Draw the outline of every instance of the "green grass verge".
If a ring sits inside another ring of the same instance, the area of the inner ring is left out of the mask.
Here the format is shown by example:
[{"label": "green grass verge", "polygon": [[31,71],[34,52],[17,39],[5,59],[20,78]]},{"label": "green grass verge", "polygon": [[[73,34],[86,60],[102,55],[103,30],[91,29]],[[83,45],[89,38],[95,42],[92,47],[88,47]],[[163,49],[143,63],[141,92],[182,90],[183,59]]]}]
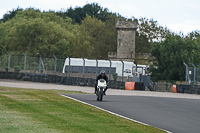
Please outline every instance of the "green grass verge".
[{"label": "green grass verge", "polygon": [[48,90],[26,89],[16,88],[0,87],[0,132],[3,133],[85,133],[83,132],[92,133],[100,133],[104,132],[111,133],[131,133],[129,132],[138,133],[160,133],[165,132],[155,128],[136,123],[132,121],[121,118],[100,110],[73,100],[68,99],[57,94],[60,93],[82,93],[80,92],[74,92],[58,90]]}]

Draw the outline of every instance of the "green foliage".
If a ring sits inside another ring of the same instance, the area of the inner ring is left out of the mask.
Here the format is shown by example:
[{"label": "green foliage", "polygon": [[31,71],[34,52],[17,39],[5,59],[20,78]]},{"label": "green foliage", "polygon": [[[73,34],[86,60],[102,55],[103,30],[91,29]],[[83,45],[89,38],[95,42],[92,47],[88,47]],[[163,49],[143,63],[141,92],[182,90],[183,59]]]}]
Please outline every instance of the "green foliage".
[{"label": "green foliage", "polygon": [[135,52],[138,53],[149,53],[150,52],[150,48],[151,44],[148,40],[147,36],[142,34],[140,36],[139,34],[136,30],[135,44],[136,44],[135,48]]},{"label": "green foliage", "polygon": [[0,56],[0,64],[1,68],[8,68],[8,55],[4,55],[6,54]]},{"label": "green foliage", "polygon": [[77,36],[77,40],[76,38],[75,43],[70,46],[70,49],[73,57],[85,57],[90,58],[107,59],[108,52],[113,51],[117,47],[113,47],[116,45],[115,40],[114,41],[109,38],[115,38],[116,36],[115,28],[113,24],[110,23],[113,23],[114,17],[110,17],[108,22],[106,23],[99,20],[97,18],[86,15],[86,17],[82,22],[82,24],[78,28],[78,32],[76,32],[75,36]]},{"label": "green foliage", "polygon": [[155,21],[152,19],[148,20],[150,19],[145,18],[141,18],[139,19],[138,20],[138,28],[136,32],[136,49],[136,53],[149,53],[151,48],[151,44],[154,42],[160,42],[164,40],[167,33],[168,35],[169,31],[168,29],[161,26]]},{"label": "green foliage", "polygon": [[118,76],[118,74],[117,73],[113,73],[113,75],[112,75],[115,82],[117,80]]},{"label": "green foliage", "polygon": [[137,30],[140,36],[141,35],[145,35],[148,39],[149,42],[157,41],[158,42],[163,41],[165,38],[166,34],[170,33],[168,29],[165,26],[165,28],[161,26],[157,23],[158,22],[153,20],[153,19],[148,20],[150,19],[144,18],[140,18],[139,21],[138,30]]},{"label": "green foliage", "polygon": [[16,15],[18,11],[22,11],[24,9],[18,8],[16,10],[12,9],[14,10],[10,11],[5,14],[4,14],[2,19],[0,19],[0,22],[5,22],[13,18],[14,16],[15,18],[15,14]]},{"label": "green foliage", "polygon": [[199,52],[199,47],[195,41],[196,40],[190,39],[184,39],[177,35],[172,35],[174,34],[171,35],[167,35],[165,41],[158,43],[153,43],[151,53],[155,58],[155,61],[153,65],[150,70],[152,72],[152,76],[154,80],[162,79],[165,80],[183,80],[185,76],[185,67],[183,64],[184,61],[188,65],[193,63],[198,65],[200,57]]},{"label": "green foliage", "polygon": [[4,46],[0,44],[0,55],[3,55],[1,54],[5,53],[5,47]]},{"label": "green foliage", "polygon": [[[90,3],[92,4],[87,4],[81,8],[82,7],[77,7],[73,9],[72,7],[67,10],[64,14],[68,17],[72,18],[74,24],[75,23],[79,23],[79,24],[85,19],[86,15],[88,15],[92,17],[94,17],[98,19],[100,19],[100,20],[105,22],[107,19],[107,15],[112,13],[109,13],[107,8],[105,8],[105,9],[98,5],[98,3]],[[60,15],[61,15],[61,13],[57,13]]]},{"label": "green foliage", "polygon": [[[0,24],[0,54],[5,52],[5,50],[9,51],[11,54],[20,55],[23,53],[25,53],[30,56],[36,56],[38,52],[44,57],[52,57],[53,54],[61,58],[65,58],[67,55],[73,57],[97,58],[102,59],[106,59],[108,52],[116,51],[116,40],[117,35],[115,27],[115,23],[116,15],[111,13],[107,13],[107,9],[104,9],[96,4],[86,4],[82,9],[85,13],[85,17],[82,17],[81,21],[81,25],[72,25],[72,19],[68,18],[65,14],[52,12],[43,12],[30,8],[25,10],[21,10],[23,9],[12,11],[16,13],[12,15],[11,19],[9,19],[3,23]],[[104,19],[102,22],[99,18]],[[86,15],[86,11],[88,15]]]},{"label": "green foliage", "polygon": [[20,66],[14,66],[14,72],[18,72],[22,69],[21,68]]},{"label": "green foliage", "polygon": [[185,37],[188,38],[196,39],[200,37],[200,30],[195,30],[197,31],[194,31],[188,34],[189,35]]},{"label": "green foliage", "polygon": [[8,72],[8,67],[3,68],[5,69],[5,72]]},{"label": "green foliage", "polygon": [[55,54],[59,55],[61,52],[63,56],[64,55],[66,54],[66,51],[71,42],[74,40],[73,29],[73,25],[71,25],[71,19],[68,18],[64,19],[60,17],[58,17],[54,12],[44,13],[46,12],[42,13],[38,10],[28,9],[24,11],[18,11],[16,16],[13,19],[1,24],[0,28],[3,32],[2,36],[4,36],[4,38],[0,39],[0,44],[6,45],[6,49],[16,54],[20,54],[23,52],[29,55],[35,56],[38,53],[42,53],[42,55],[47,57],[52,55]]}]

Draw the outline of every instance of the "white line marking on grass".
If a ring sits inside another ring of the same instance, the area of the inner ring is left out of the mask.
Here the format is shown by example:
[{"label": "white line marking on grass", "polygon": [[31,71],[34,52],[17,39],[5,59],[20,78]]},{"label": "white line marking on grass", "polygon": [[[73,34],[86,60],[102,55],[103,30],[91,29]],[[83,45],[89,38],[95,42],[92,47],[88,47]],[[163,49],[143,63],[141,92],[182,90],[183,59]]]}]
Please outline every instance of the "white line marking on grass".
[{"label": "white line marking on grass", "polygon": [[[136,120],[123,116],[110,111],[104,109],[94,105],[87,103],[77,99],[67,96],[63,94],[58,94],[60,95],[67,98],[74,100],[87,105],[94,107],[101,110],[109,113],[122,118],[135,122],[141,124],[148,126],[150,126],[150,125]],[[171,132],[160,128],[157,129],[160,129],[168,133],[172,133]],[[156,126],[155,128],[157,128]]]}]

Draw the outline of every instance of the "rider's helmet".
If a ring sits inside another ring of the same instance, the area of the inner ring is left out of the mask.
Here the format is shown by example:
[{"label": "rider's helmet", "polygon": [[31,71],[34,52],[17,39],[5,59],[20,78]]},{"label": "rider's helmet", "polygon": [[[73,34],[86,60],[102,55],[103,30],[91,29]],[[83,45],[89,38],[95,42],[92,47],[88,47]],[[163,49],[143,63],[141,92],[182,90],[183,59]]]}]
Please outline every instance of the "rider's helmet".
[{"label": "rider's helmet", "polygon": [[103,70],[100,72],[101,76],[105,76],[106,72]]}]

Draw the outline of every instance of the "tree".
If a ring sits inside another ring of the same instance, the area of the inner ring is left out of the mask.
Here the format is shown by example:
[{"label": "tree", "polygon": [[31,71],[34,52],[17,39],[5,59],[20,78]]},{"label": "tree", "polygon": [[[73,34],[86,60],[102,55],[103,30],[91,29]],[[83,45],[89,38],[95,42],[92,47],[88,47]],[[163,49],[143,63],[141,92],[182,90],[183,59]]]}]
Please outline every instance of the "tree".
[{"label": "tree", "polygon": [[200,56],[198,52],[200,51],[199,47],[195,41],[194,39],[186,39],[182,38],[178,35],[173,34],[171,35],[167,35],[165,41],[161,42],[157,42],[153,43],[151,53],[155,58],[155,61],[153,65],[150,70],[152,73],[152,78],[155,80],[179,80],[183,80],[185,76],[185,67],[183,64],[184,61],[186,64],[190,64],[194,63],[195,64],[199,63]]},{"label": "tree", "polygon": [[153,42],[154,41],[159,42],[164,40],[166,35],[170,33],[168,29],[165,26],[165,28],[161,26],[156,22],[158,21],[155,21],[152,19],[140,18],[139,21],[138,30],[137,30],[140,36],[142,33],[142,35],[146,35],[149,41],[149,42]]},{"label": "tree", "polygon": [[114,17],[110,16],[109,21],[107,21],[107,23],[101,21],[94,17],[92,17],[88,15],[87,14],[85,18],[82,22],[82,23],[78,29],[75,36],[77,37],[77,38],[74,44],[70,45],[71,52],[72,56],[77,57],[85,57],[95,59],[93,58],[103,59],[107,59],[108,55],[108,52],[113,51],[116,47],[115,39],[116,37],[116,30],[114,25],[113,22]]},{"label": "tree", "polygon": [[18,8],[14,10],[13,8],[13,10],[8,12],[9,13],[4,14],[2,20],[1,18],[0,22],[5,22],[13,18],[14,16],[15,18],[15,14],[16,15],[18,11],[22,11],[24,9],[20,8]]},{"label": "tree", "polygon": [[[106,45],[101,43],[105,40],[101,39],[103,35],[105,28],[105,23],[102,22],[102,21],[88,15],[85,16],[87,17],[83,20],[81,25],[80,26],[79,32],[78,35],[75,35],[78,37],[76,43],[70,48],[74,49],[73,51],[74,56],[80,57],[95,58],[96,55],[96,58],[102,54],[102,49],[100,48],[105,46],[103,45]],[[74,46],[75,45],[77,46]]]},{"label": "tree", "polygon": [[200,45],[200,30],[195,30],[197,31],[194,31],[188,34],[185,38],[188,39],[189,38],[190,39],[194,39],[199,47]]},{"label": "tree", "polygon": [[190,38],[195,39],[199,37],[200,37],[200,30],[195,30],[197,31],[194,31],[190,33],[186,36],[186,38]]},{"label": "tree", "polygon": [[104,8],[98,5],[98,3],[93,3],[91,4],[87,4],[83,7],[83,11],[90,16],[93,16],[98,19],[104,22],[107,20],[107,16],[109,13],[108,14],[108,9],[106,8]]},{"label": "tree", "polygon": [[[112,13],[109,13],[107,8],[102,8],[102,7],[97,4],[99,3],[94,3],[90,4],[87,4],[81,8],[82,7],[77,7],[73,9],[71,6],[64,14],[69,17],[72,18],[73,22],[73,23],[77,23],[80,24],[82,20],[86,17],[86,13],[87,14],[92,17],[94,17],[101,20],[101,21],[105,22],[107,19],[107,15]],[[60,12],[59,15],[61,15]]]},{"label": "tree", "polygon": [[138,19],[138,27],[136,33],[136,53],[148,53],[150,52],[151,44],[154,42],[160,42],[164,40],[166,35],[170,33],[168,29],[161,26],[155,21],[152,19],[148,20],[150,19],[145,18],[142,18]]},{"label": "tree", "polygon": [[7,49],[15,54],[20,54],[23,52],[27,54],[27,55],[31,55],[33,56],[37,54],[37,53],[41,53],[44,57],[50,57],[54,54],[63,56],[66,55],[66,52],[70,43],[72,43],[75,38],[73,34],[73,25],[71,25],[71,19],[68,18],[64,19],[58,16],[53,12],[46,12],[42,13],[38,10],[28,9],[24,11],[18,11],[16,15],[13,19],[1,24],[0,26],[0,30],[2,30],[4,34],[2,34],[4,38],[0,40],[0,44],[1,44],[5,45]]},{"label": "tree", "polygon": [[5,51],[5,50],[4,46],[0,44],[0,55],[2,55]]},{"label": "tree", "polygon": [[135,52],[138,53],[149,53],[150,52],[151,44],[148,40],[147,36],[143,34],[138,35],[140,34],[136,31],[135,42],[135,46],[136,44],[135,48]]}]

